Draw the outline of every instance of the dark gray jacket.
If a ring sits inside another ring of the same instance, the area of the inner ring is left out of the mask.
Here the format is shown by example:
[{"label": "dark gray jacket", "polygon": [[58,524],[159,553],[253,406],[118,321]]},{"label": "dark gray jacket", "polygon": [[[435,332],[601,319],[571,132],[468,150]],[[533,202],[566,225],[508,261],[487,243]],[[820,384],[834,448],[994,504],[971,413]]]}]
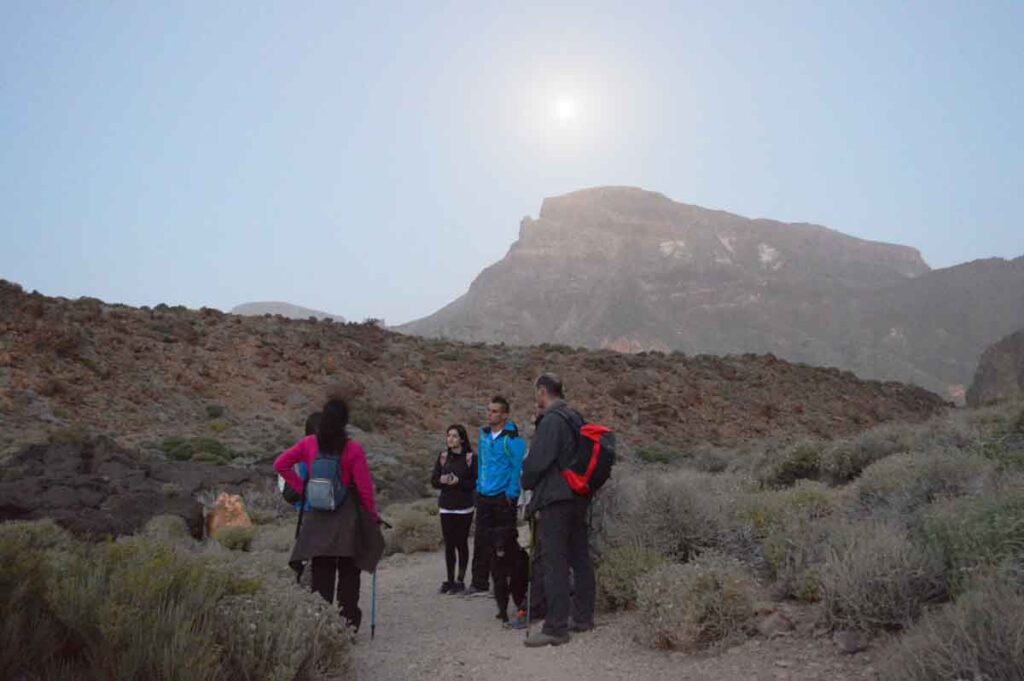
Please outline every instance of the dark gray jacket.
[{"label": "dark gray jacket", "polygon": [[527,511],[533,513],[555,502],[572,500],[577,498],[561,475],[561,471],[573,461],[577,445],[578,432],[583,423],[582,417],[563,401],[559,400],[552,404],[539,420],[529,451],[523,463],[521,482],[524,489],[533,491]]}]

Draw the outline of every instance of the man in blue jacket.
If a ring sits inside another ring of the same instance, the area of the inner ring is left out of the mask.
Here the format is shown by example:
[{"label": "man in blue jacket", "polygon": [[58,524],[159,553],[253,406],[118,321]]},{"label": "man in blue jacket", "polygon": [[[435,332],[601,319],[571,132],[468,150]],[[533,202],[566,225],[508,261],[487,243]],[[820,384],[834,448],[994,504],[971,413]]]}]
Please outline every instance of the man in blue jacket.
[{"label": "man in blue jacket", "polygon": [[476,519],[471,584],[464,593],[470,595],[488,592],[490,584],[490,537],[493,529],[500,527],[515,527],[517,518],[517,505],[520,492],[520,476],[526,449],[525,441],[520,437],[517,427],[509,418],[510,408],[509,403],[503,396],[494,396],[487,407],[487,425],[480,430],[477,452]]}]

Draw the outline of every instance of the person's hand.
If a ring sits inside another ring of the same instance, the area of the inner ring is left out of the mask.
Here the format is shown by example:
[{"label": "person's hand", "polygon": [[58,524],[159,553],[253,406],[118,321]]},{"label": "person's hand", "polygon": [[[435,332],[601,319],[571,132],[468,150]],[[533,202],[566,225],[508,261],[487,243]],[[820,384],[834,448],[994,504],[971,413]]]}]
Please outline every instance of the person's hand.
[{"label": "person's hand", "polygon": [[453,473],[449,475],[449,484],[454,486],[458,484],[460,479],[459,480],[458,476]]},{"label": "person's hand", "polygon": [[301,493],[295,491],[291,486],[286,483],[283,492],[284,499],[287,503],[292,504],[300,502],[302,499]]}]

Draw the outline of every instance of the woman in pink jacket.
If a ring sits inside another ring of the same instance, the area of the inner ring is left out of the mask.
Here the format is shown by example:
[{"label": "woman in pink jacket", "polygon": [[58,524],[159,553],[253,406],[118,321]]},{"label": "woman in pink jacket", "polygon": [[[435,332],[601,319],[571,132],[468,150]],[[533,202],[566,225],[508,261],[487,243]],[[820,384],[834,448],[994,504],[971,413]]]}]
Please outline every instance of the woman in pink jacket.
[{"label": "woman in pink jacket", "polygon": [[379,554],[371,560],[372,568],[367,567],[366,555],[368,540],[362,528],[367,520],[374,525],[381,521],[374,502],[374,488],[364,451],[359,443],[347,437],[348,407],[342,399],[331,399],[323,407],[321,420],[316,434],[306,436],[276,458],[274,468],[297,494],[304,495],[305,483],[294,470],[295,463],[305,463],[305,471],[311,471],[318,453],[339,458],[339,476],[347,492],[340,508],[330,511],[312,509],[305,511],[290,561],[311,561],[313,589],[329,602],[334,603],[336,583],[341,615],[358,631],[362,613],[358,606],[360,587],[360,569],[374,570]]}]

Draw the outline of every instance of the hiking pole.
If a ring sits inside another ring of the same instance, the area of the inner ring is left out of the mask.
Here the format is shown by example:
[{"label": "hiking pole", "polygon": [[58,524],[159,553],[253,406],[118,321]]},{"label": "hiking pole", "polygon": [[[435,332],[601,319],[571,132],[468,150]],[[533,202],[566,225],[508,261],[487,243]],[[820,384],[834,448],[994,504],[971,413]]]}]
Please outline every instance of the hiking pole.
[{"label": "hiking pole", "polygon": [[526,639],[530,638],[530,631],[532,607],[532,594],[533,574],[535,543],[535,520],[531,515],[530,522],[530,547],[528,565],[527,606],[526,615]]},{"label": "hiking pole", "polygon": [[376,620],[377,586],[377,573],[375,569],[372,575],[371,602],[371,640],[373,640],[375,636]]}]

